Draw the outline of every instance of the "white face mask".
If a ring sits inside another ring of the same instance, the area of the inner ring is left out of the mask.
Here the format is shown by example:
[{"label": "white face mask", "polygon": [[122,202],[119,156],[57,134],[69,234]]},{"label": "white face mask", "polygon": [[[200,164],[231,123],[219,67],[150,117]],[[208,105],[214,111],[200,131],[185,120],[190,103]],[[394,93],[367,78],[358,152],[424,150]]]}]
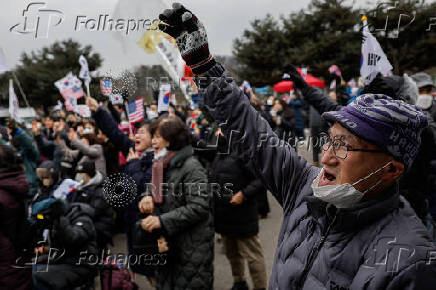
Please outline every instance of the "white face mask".
[{"label": "white face mask", "polygon": [[77,173],[75,177],[75,181],[80,182],[78,183],[83,184],[85,181],[85,177],[81,174]]},{"label": "white face mask", "polygon": [[94,129],[90,128],[85,128],[83,132],[83,134],[94,134]]},{"label": "white face mask", "polygon": [[358,191],[354,186],[364,180],[368,179],[373,175],[377,173],[393,162],[390,161],[382,167],[362,178],[352,184],[347,183],[339,185],[328,185],[319,187],[318,185],[320,180],[323,173],[322,169],[315,179],[312,184],[312,189],[314,193],[314,196],[328,203],[332,204],[338,208],[349,208],[353,206],[359,202],[363,198],[364,194],[371,190],[375,187],[380,184],[382,180],[380,180],[372,186],[363,192]]},{"label": "white face mask", "polygon": [[433,97],[430,95],[426,94],[422,94],[420,95],[419,95],[417,100],[416,102],[416,106],[423,110],[428,110],[432,105]]},{"label": "white face mask", "polygon": [[149,109],[148,111],[147,109],[147,115],[149,120],[152,119],[156,118],[158,117],[158,113]]}]

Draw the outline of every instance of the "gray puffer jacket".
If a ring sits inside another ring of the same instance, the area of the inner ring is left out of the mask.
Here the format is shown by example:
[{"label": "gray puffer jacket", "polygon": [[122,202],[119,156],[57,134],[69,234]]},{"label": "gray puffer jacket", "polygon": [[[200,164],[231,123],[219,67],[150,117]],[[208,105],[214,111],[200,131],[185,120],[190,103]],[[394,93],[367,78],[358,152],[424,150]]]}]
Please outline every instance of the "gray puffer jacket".
[{"label": "gray puffer jacket", "polygon": [[217,63],[204,77],[217,77],[201,88],[205,103],[213,117],[221,123],[224,133],[231,138],[232,148],[244,159],[251,160],[256,173],[276,198],[283,208],[283,222],[279,236],[269,288],[276,289],[434,289],[436,284],[436,262],[431,257],[436,255],[436,249],[423,225],[405,199],[399,196],[397,185],[386,191],[379,200],[362,202],[352,209],[337,209],[314,197],[311,185],[320,169],[312,166],[296,153],[292,147],[284,142],[277,142],[277,137],[266,122],[255,110],[241,91],[221,65]]}]

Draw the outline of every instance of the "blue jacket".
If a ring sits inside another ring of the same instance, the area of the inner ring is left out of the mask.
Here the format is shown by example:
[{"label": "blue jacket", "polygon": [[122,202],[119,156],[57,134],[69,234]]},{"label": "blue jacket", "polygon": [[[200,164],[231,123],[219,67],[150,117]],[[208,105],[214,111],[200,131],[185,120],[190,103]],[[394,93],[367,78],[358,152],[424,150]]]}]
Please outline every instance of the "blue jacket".
[{"label": "blue jacket", "polygon": [[351,209],[337,209],[314,197],[311,185],[320,169],[311,165],[303,158],[299,156],[289,144],[282,142],[277,146],[277,137],[266,122],[253,108],[230,76],[218,63],[203,76],[216,78],[208,85],[199,86],[204,98],[205,104],[216,121],[223,125],[223,133],[228,136],[232,133],[241,137],[231,139],[231,146],[241,158],[252,161],[253,167],[257,175],[272,193],[283,208],[283,221],[279,236],[269,288],[276,289],[434,289],[436,282],[436,262],[431,259],[436,250],[428,232],[405,199],[398,194],[398,188],[394,187],[386,191],[380,199],[360,203]]}]

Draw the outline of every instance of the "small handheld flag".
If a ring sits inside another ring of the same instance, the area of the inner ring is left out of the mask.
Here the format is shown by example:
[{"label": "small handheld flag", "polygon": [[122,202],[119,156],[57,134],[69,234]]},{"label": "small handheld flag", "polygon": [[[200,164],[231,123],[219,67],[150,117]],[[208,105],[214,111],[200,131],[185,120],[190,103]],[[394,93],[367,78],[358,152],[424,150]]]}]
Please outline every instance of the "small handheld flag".
[{"label": "small handheld flag", "polygon": [[169,107],[170,97],[171,85],[169,84],[164,84],[160,86],[159,91],[158,108],[158,112],[168,111]]},{"label": "small handheld flag", "polygon": [[100,82],[100,86],[101,92],[103,95],[110,96],[112,93],[112,81],[109,79],[101,79]]},{"label": "small handheld flag", "polygon": [[134,101],[128,102],[126,107],[128,115],[128,118],[130,123],[134,123],[142,121],[144,118],[143,98],[141,98]]},{"label": "small handheld flag", "polygon": [[118,105],[123,104],[123,98],[121,94],[112,94],[108,97],[110,97],[110,102],[111,100],[112,105]]},{"label": "small handheld flag", "polygon": [[9,111],[10,117],[18,122],[22,122],[21,118],[18,115],[19,110],[19,106],[18,99],[14,91],[12,78],[9,83]]},{"label": "small handheld flag", "polygon": [[87,88],[87,94],[89,97],[89,85],[91,81],[91,78],[88,65],[86,58],[82,55],[79,58],[79,62],[81,66],[81,71],[80,69],[79,77],[84,80],[86,88]]}]

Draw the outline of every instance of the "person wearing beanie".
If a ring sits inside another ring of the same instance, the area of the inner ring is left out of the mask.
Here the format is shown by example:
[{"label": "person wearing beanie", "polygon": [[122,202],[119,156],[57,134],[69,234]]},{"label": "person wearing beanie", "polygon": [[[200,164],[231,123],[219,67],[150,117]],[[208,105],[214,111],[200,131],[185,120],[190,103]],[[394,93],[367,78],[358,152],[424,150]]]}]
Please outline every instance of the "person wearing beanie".
[{"label": "person wearing beanie", "polygon": [[38,255],[38,263],[33,266],[34,289],[80,289],[84,285],[88,285],[93,283],[96,272],[95,265],[92,264],[91,259],[99,255],[97,248],[96,237],[96,232],[93,221],[94,210],[89,205],[82,203],[66,203],[61,199],[50,197],[32,205],[31,219],[37,226],[38,246],[35,251]]},{"label": "person wearing beanie", "polygon": [[436,117],[436,101],[433,97],[431,93],[435,87],[431,78],[431,76],[423,72],[419,72],[411,76],[414,81],[415,81],[417,86],[419,90],[419,94],[416,105],[424,111],[426,111],[435,121]]},{"label": "person wearing beanie", "polygon": [[436,263],[430,257],[436,248],[427,230],[406,200],[399,195],[398,180],[411,165],[419,150],[421,132],[428,124],[426,116],[416,107],[383,95],[370,94],[360,96],[351,104],[336,111],[325,114],[324,118],[333,123],[328,136],[323,137],[323,169],[314,167],[296,153],[292,146],[277,137],[268,124],[252,107],[229,73],[220,63],[211,60],[205,28],[198,18],[179,3],[158,17],[165,23],[160,25],[160,29],[174,37],[183,56],[189,54],[188,66],[193,66],[199,91],[204,97],[204,104],[216,121],[221,124],[224,135],[239,133],[242,138],[230,138],[232,150],[245,161],[250,161],[256,175],[271,192],[283,208],[283,221],[268,289],[433,289],[436,282]]},{"label": "person wearing beanie", "polygon": [[58,186],[60,182],[59,175],[56,165],[53,161],[48,160],[41,163],[36,169],[36,173],[38,180],[38,191],[32,200],[32,204],[38,202],[50,197]]},{"label": "person wearing beanie", "polygon": [[[436,237],[433,220],[429,213],[436,218],[436,184],[429,176],[435,172],[433,164],[436,159],[436,127],[435,121],[427,114],[429,126],[423,129],[421,133],[421,145],[418,154],[410,168],[402,177],[399,182],[399,191],[401,195],[405,197],[415,211],[417,215],[432,233]],[[386,77],[379,75],[369,84],[363,88],[362,94],[383,94],[418,107],[418,85],[405,73],[403,77],[395,76]],[[315,108],[318,113],[322,114],[328,111],[339,111],[342,107],[340,104],[330,98],[319,89],[314,87],[311,87],[306,83],[293,65],[286,65],[285,70],[292,79],[295,85],[302,94],[305,100]],[[426,83],[419,83],[419,86],[428,84],[428,79]]]},{"label": "person wearing beanie", "polygon": [[103,194],[103,188],[104,178],[101,172],[97,171],[93,162],[86,161],[77,165],[76,170],[76,175],[75,179],[81,184],[76,189],[67,196],[67,201],[71,203],[76,203],[78,202],[90,205],[94,210],[94,215],[93,219],[97,234],[97,243],[100,250],[102,250],[106,248],[108,244],[112,244],[112,237],[114,233],[114,220],[115,212],[105,200]]}]

